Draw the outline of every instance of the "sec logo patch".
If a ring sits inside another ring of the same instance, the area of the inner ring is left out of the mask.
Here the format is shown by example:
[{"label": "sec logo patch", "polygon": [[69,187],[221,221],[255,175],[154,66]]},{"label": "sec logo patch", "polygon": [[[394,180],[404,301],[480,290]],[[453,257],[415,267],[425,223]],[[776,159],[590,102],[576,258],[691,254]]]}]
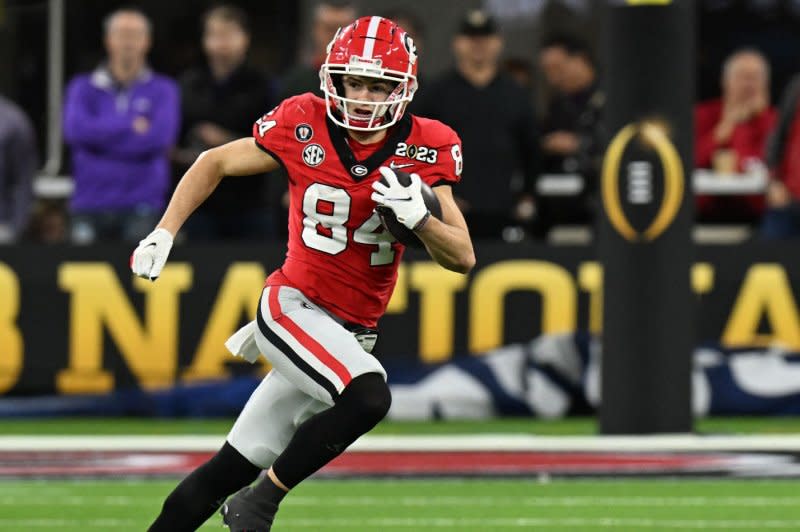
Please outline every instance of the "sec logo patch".
[{"label": "sec logo patch", "polygon": [[316,167],[324,161],[325,155],[325,150],[317,143],[306,146],[303,150],[302,157],[305,164],[311,167]]}]

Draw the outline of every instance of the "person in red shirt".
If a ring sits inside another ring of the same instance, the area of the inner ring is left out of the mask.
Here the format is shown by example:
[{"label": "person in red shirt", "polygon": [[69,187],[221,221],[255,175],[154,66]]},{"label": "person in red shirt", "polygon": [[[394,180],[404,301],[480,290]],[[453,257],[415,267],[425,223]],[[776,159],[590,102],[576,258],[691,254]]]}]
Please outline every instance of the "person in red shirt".
[{"label": "person in red shirt", "polygon": [[780,239],[800,236],[800,111],[800,76],[796,76],[789,84],[782,97],[778,123],[768,143],[767,152],[767,162],[771,172],[771,179],[767,189],[766,197],[767,209],[762,220],[760,231],[762,237],[770,239]]},{"label": "person in red shirt", "polygon": [[[222,508],[223,522],[233,531],[263,532],[270,530],[278,505],[288,491],[334,458],[384,417],[392,403],[384,368],[371,352],[377,337],[377,320],[384,312],[396,281],[398,265],[404,249],[383,227],[375,207],[391,208],[398,221],[417,234],[434,260],[447,269],[466,274],[476,263],[467,226],[453,198],[452,187],[459,181],[462,169],[461,142],[453,130],[439,122],[404,113],[416,90],[417,54],[412,38],[391,20],[375,16],[361,18],[336,33],[319,73],[325,100],[309,93],[287,99],[254,123],[253,135],[204,152],[182,178],[157,228],[134,250],[131,267],[135,274],[155,281],[166,262],[175,233],[224,177],[268,172],[283,165],[289,180],[290,208],[288,250],[284,264],[267,278],[255,320],[233,335],[226,346],[249,359],[262,353],[274,367],[247,402],[220,451],[181,482],[166,500],[150,532],[196,530],[230,494],[238,490]],[[432,187],[442,207],[442,219],[431,217],[420,192],[423,181]],[[394,171],[400,167],[412,172],[409,186],[401,186]],[[264,468],[268,474],[254,486],[249,486]]]},{"label": "person in red shirt", "polygon": [[[722,74],[722,98],[703,102],[695,106],[695,165],[699,168],[709,168],[721,173],[745,173],[753,162],[763,161],[766,141],[773,128],[777,118],[776,110],[769,103],[769,66],[765,57],[755,49],[744,49],[731,54],[724,63]],[[764,204],[762,195],[742,196],[708,196],[702,195],[697,197],[698,217],[703,220],[714,221],[756,221],[763,211]]]}]

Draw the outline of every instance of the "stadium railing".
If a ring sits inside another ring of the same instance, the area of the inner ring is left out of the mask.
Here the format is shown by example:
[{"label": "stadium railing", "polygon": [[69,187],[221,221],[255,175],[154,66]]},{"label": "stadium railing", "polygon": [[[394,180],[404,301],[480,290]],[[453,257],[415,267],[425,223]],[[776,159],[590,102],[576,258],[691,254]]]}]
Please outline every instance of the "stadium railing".
[{"label": "stadium railing", "polygon": [[[692,187],[695,195],[711,195],[722,196],[764,194],[768,181],[768,169],[762,164],[752,164],[746,173],[720,173],[707,169],[695,169],[692,173]],[[747,239],[752,233],[751,227],[743,224],[716,224],[698,223],[693,227],[693,239],[698,243],[736,243]],[[577,196],[584,191],[585,183],[583,176],[576,174],[542,174],[537,181],[537,192],[541,197],[566,198]],[[559,225],[550,230],[547,239],[549,243],[562,245],[583,244],[590,242],[593,237],[592,228],[584,225]]]},{"label": "stadium railing", "polygon": [[[730,173],[719,173],[706,169],[695,169],[692,174],[692,186],[695,194],[716,195],[741,195],[760,194],[765,191],[768,181],[768,170],[762,165],[753,165],[747,173],[736,174]],[[537,181],[537,193],[543,197],[564,198],[574,197],[582,193],[585,187],[584,177],[578,174],[542,174]],[[743,241],[750,236],[752,231],[749,226],[741,224],[696,224],[693,230],[693,239],[699,243],[734,243]],[[73,193],[74,183],[70,176],[39,175],[34,183],[34,192],[37,197],[51,199],[66,199]],[[583,225],[557,225],[548,232],[547,242],[558,245],[572,245],[589,243],[593,237],[593,231],[591,227]]]}]

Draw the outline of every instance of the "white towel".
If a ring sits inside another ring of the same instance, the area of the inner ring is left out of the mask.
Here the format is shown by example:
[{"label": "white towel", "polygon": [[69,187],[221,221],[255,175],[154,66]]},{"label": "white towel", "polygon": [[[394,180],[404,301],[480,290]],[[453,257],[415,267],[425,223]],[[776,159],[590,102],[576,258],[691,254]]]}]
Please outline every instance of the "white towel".
[{"label": "white towel", "polygon": [[225,347],[235,356],[241,357],[251,363],[256,362],[261,354],[255,340],[255,334],[257,330],[257,322],[251,321],[233,334],[225,343]]}]

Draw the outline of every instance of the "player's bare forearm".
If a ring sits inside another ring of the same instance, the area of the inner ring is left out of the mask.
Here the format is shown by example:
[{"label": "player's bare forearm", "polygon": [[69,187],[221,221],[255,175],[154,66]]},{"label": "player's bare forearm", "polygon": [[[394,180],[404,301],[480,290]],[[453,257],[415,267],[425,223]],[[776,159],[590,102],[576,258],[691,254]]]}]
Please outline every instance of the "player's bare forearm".
[{"label": "player's bare forearm", "polygon": [[219,183],[222,177],[219,162],[212,149],[201,154],[195,162],[185,174],[178,184],[163,216],[157,227],[166,229],[174,236],[189,216],[211,193]]},{"label": "player's bare forearm", "polygon": [[465,228],[450,225],[433,217],[431,217],[417,233],[425,245],[432,258],[439,264],[446,269],[460,273],[468,273],[474,266],[476,261],[469,233]]},{"label": "player's bare forearm", "polygon": [[439,264],[449,270],[461,273],[468,273],[474,266],[476,261],[470,236],[465,220],[454,200],[450,186],[440,186],[433,188],[442,208],[442,221],[431,216],[417,234],[423,242],[432,258]]},{"label": "player's bare forearm", "polygon": [[242,138],[202,153],[180,180],[163,216],[157,227],[166,229],[174,236],[192,212],[205,201],[225,176],[239,176],[267,172],[277,168],[279,163],[256,146],[252,138]]}]

